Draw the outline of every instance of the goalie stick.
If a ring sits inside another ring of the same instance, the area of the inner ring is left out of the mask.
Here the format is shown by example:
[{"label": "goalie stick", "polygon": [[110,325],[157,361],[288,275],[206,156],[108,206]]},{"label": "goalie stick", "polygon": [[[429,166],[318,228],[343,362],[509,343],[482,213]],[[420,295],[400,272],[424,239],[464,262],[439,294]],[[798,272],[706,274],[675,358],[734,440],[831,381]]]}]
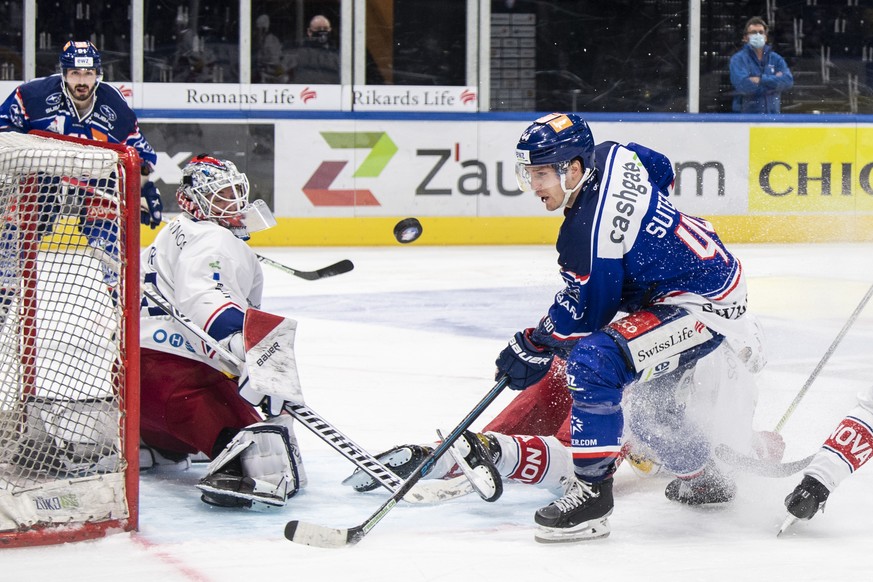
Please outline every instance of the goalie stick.
[{"label": "goalie stick", "polygon": [[472,424],[508,384],[509,378],[504,373],[494,386],[460,423],[437,447],[433,449],[401,487],[370,516],[362,524],[348,528],[335,528],[294,520],[287,523],[285,529],[285,537],[293,542],[317,547],[336,548],[354,545],[366,536],[412,487],[429,472],[438,459],[449,450],[454,443]]},{"label": "goalie stick", "polygon": [[[285,409],[321,439],[362,470],[369,474],[392,493],[396,493],[404,483],[393,472],[305,404],[286,404]],[[198,337],[224,359],[239,367],[244,363],[231,352],[222,346],[218,342],[186,316],[158,294],[142,288],[143,295],[158,307]],[[431,504],[467,494],[473,489],[456,479],[445,481],[436,481],[428,486],[422,485],[415,489],[404,492],[403,499],[411,503]]]}]

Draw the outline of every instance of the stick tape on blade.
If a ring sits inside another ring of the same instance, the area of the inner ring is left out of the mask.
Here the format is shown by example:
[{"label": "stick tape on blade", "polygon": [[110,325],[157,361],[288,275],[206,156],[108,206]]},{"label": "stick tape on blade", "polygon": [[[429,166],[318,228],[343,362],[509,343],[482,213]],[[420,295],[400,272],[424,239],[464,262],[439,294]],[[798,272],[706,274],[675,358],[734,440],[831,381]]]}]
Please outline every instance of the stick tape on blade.
[{"label": "stick tape on blade", "polygon": [[303,403],[302,389],[300,385],[294,349],[297,321],[251,308],[246,311],[243,332],[244,343],[246,350],[246,363],[252,385],[258,392],[266,395],[279,397],[286,401],[297,403]]}]

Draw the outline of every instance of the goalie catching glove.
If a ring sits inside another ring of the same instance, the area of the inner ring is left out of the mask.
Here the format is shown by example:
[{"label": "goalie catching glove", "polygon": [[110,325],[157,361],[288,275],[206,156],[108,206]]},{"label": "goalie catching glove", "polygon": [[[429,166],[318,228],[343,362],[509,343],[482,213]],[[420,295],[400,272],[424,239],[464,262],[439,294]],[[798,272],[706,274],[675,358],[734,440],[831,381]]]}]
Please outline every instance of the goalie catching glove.
[{"label": "goalie catching glove", "polygon": [[208,504],[224,507],[240,507],[258,509],[281,507],[305,485],[307,480],[293,427],[293,418],[286,414],[247,427],[241,430],[215,459],[208,465],[206,476],[202,478],[197,486],[202,492],[201,499]]}]

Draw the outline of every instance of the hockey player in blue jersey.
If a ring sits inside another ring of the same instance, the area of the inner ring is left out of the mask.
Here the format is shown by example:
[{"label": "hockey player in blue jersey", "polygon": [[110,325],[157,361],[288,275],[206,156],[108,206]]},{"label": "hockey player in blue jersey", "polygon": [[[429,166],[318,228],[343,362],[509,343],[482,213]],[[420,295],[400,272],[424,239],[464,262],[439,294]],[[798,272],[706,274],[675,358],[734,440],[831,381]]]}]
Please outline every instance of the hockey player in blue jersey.
[{"label": "hockey player in blue jersey", "polygon": [[[608,517],[613,511],[612,478],[621,449],[624,420],[622,405],[623,389],[633,383],[682,373],[725,341],[750,370],[757,371],[765,362],[757,323],[747,311],[746,283],[740,262],[726,249],[708,221],[679,212],[668,199],[674,177],[671,161],[663,155],[638,144],[607,142],[596,145],[587,123],[577,115],[556,113],[538,119],[525,130],[517,145],[517,178],[523,190],[535,192],[549,211],[562,210],[565,217],[557,239],[558,260],[565,285],[537,326],[516,333],[497,359],[498,372],[508,374],[513,389],[523,389],[539,381],[547,372],[555,355],[567,361],[566,377],[572,400],[570,442],[575,476],[566,483],[564,496],[536,512],[538,542],[578,541],[609,535]],[[652,403],[660,428],[647,435],[644,426],[633,431],[676,478],[664,492],[669,499],[693,505],[731,501],[736,485],[716,467],[704,432],[685,416],[681,395],[670,389],[657,394]]]},{"label": "hockey player in blue jersey", "polygon": [[26,82],[18,87],[0,106],[0,131],[13,131],[25,133],[36,129],[86,139],[126,145],[134,147],[142,160],[141,175],[141,222],[153,228],[161,223],[162,201],[155,185],[146,178],[153,170],[157,159],[154,150],[140,132],[136,116],[118,89],[102,82],[101,54],[92,43],[71,41],[64,46],[59,58],[60,73]]},{"label": "hockey player in blue jersey", "polygon": [[[59,58],[60,73],[23,83],[0,105],[0,131],[28,132],[38,130],[91,140],[132,146],[141,158],[141,222],[153,229],[162,222],[162,201],[156,186],[147,179],[157,160],[154,150],[140,132],[136,116],[118,89],[102,82],[101,54],[92,43],[70,41],[64,47]],[[104,278],[110,293],[114,293],[118,267],[117,231],[115,224],[89,212],[91,205],[83,203],[79,220],[80,229],[103,266]],[[38,231],[41,237],[51,233],[60,210],[58,196],[64,186],[58,177],[42,177]],[[12,226],[6,225],[0,236],[0,254],[14,253],[16,235]],[[4,316],[10,300],[6,285],[0,281],[0,320]],[[72,191],[85,199],[92,195],[87,187]]]}]

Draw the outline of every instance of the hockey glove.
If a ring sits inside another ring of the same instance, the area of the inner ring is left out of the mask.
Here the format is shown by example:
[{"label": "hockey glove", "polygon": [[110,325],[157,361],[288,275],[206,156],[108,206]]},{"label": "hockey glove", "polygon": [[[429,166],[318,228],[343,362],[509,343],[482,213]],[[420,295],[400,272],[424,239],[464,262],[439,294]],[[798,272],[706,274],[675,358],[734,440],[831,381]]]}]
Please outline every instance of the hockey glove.
[{"label": "hockey glove", "polygon": [[148,226],[153,230],[161,223],[163,206],[159,191],[153,182],[148,181],[143,184],[141,190],[141,223]]},{"label": "hockey glove", "polygon": [[509,388],[517,390],[522,390],[541,380],[548,373],[554,355],[548,349],[535,345],[530,338],[532,327],[517,333],[510,340],[508,345],[500,354],[496,361],[498,370],[497,377],[503,373],[507,374],[510,379]]}]

